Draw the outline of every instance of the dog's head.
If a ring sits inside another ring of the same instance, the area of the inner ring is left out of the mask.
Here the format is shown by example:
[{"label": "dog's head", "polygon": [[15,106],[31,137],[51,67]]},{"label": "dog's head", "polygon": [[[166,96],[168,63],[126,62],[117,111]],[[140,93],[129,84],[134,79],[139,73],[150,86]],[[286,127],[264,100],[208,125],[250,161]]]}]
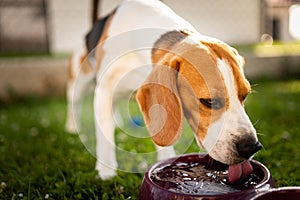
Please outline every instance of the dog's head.
[{"label": "dog's head", "polygon": [[153,70],[145,82],[140,88],[137,93],[137,100],[152,138],[155,143],[162,146],[172,145],[179,137],[182,131],[184,115],[193,130],[197,141],[214,159],[226,164],[230,164],[239,163],[246,159],[250,158],[261,147],[256,135],[256,132],[244,109],[244,101],[250,90],[250,84],[246,79],[243,72],[244,61],[237,51],[224,43],[213,39],[205,38],[195,38],[187,37],[178,44],[173,46],[171,51],[164,51],[154,66]]}]

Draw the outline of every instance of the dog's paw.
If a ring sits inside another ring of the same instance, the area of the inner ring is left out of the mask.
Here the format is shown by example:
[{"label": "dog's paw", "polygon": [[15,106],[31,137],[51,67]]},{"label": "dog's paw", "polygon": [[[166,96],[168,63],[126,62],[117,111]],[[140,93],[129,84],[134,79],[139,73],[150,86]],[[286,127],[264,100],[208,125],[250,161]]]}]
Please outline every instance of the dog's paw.
[{"label": "dog's paw", "polygon": [[77,127],[74,122],[72,122],[69,120],[68,119],[65,125],[65,131],[69,133],[74,134],[78,132]]},{"label": "dog's paw", "polygon": [[108,180],[116,176],[117,174],[115,169],[111,167],[105,166],[107,165],[100,164],[96,166],[96,169],[98,172],[99,179],[100,178],[103,180]]},{"label": "dog's paw", "polygon": [[99,177],[103,180],[108,180],[116,176],[117,174],[115,170],[110,168],[106,168],[108,169],[103,169],[100,171],[98,171],[98,173]]}]

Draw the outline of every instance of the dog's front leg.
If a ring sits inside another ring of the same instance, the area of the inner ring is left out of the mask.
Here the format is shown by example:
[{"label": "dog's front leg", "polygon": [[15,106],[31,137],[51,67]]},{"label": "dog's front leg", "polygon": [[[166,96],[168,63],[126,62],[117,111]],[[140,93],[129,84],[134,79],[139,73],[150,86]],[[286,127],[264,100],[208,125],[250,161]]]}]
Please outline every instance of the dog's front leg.
[{"label": "dog's front leg", "polygon": [[[77,125],[75,121],[75,117],[79,112],[78,103],[74,104],[74,96],[75,84],[75,80],[68,80],[67,87],[67,92],[66,90],[67,98],[67,115],[66,119],[65,130],[70,133],[76,133],[78,124]],[[73,110],[75,109],[76,111]]]},{"label": "dog's front leg", "polygon": [[106,89],[102,87],[97,87],[95,91],[95,95],[94,104],[95,112],[96,140],[96,155],[97,159],[96,164],[96,169],[101,179],[104,180],[111,178],[116,175],[117,164],[116,157],[114,135],[114,124],[112,112],[112,95],[106,87]]},{"label": "dog's front leg", "polygon": [[157,158],[158,160],[162,160],[170,158],[175,156],[176,154],[174,150],[173,146],[162,147],[157,145],[155,145],[157,152]]}]

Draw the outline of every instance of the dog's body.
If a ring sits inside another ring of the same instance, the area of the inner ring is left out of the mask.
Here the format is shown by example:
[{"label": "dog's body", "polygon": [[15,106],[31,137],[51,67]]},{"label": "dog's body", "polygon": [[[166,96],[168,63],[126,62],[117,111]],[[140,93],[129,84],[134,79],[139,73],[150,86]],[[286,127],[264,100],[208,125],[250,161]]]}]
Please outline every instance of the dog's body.
[{"label": "dog's body", "polygon": [[[243,102],[250,90],[250,86],[243,74],[243,60],[236,51],[224,43],[214,39],[200,35],[191,25],[158,0],[126,0],[114,12],[107,17],[97,47],[93,53],[96,59],[90,58],[83,62],[89,52],[85,50],[73,55],[71,62],[71,74],[77,73],[77,78],[71,76],[68,87],[68,100],[73,103],[74,108],[69,105],[68,118],[66,126],[68,130],[74,131],[75,127],[72,116],[77,111],[76,107],[86,87],[94,78],[97,73],[97,84],[94,101],[97,143],[97,161],[96,168],[99,172],[100,177],[104,179],[114,176],[117,166],[114,142],[114,127],[112,104],[116,89],[120,91],[133,91],[138,89],[136,97],[150,133],[159,150],[157,156],[161,159],[176,155],[171,145],[179,138],[185,116],[194,132],[198,144],[203,146],[214,159],[230,165],[239,163],[250,158],[260,147],[255,131],[243,107]],[[125,84],[119,84],[120,80],[127,80]],[[163,149],[158,146],[170,146]]]}]

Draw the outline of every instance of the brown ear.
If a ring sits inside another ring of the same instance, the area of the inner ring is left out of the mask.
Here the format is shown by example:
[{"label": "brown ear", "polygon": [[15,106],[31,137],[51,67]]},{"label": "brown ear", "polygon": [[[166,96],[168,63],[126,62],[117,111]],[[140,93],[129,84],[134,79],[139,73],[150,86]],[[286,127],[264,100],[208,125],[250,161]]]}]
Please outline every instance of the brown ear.
[{"label": "brown ear", "polygon": [[172,145],[173,143],[177,141],[180,136],[182,131],[183,121],[183,115],[181,102],[180,98],[178,94],[177,85],[177,75],[179,70],[180,64],[180,59],[176,57],[170,60],[166,60],[162,63],[154,66],[153,70],[143,85],[139,89],[136,96],[138,103],[144,117],[145,122],[148,129],[153,140],[157,145],[164,146]]}]

